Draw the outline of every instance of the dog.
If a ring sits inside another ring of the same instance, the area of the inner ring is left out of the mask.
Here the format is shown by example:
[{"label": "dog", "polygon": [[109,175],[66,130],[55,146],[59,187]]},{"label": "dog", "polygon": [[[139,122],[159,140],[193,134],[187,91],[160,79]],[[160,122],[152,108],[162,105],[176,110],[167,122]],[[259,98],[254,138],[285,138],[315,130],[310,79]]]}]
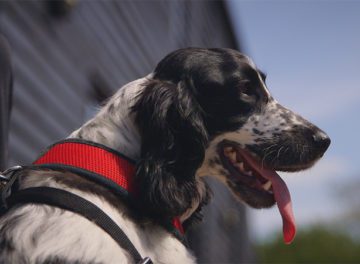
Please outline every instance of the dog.
[{"label": "dog", "polygon": [[[282,216],[285,242],[290,243],[295,234],[295,221],[292,213],[290,195],[285,184],[275,171],[300,171],[310,167],[323,156],[330,143],[329,137],[316,126],[278,103],[271,95],[265,84],[266,76],[256,66],[250,58],[235,50],[222,48],[186,48],[172,52],[159,62],[153,73],[125,85],[111,97],[94,117],[71,134],[68,138],[87,140],[109,147],[136,161],[135,181],[139,190],[136,197],[136,206],[131,207],[108,189],[71,172],[51,170],[24,170],[20,172],[20,189],[39,186],[48,186],[66,190],[82,197],[98,206],[117,223],[142,255],[150,257],[154,263],[196,263],[195,257],[177,238],[166,230],[158,220],[178,217],[185,226],[201,219],[201,207],[209,202],[211,191],[204,180],[204,176],[212,176],[224,183],[239,200],[254,208],[271,207],[276,203]],[[75,213],[51,206],[38,204],[27,204],[10,209],[0,220],[0,263],[133,263],[131,256],[116,244],[112,238],[90,221]]]}]

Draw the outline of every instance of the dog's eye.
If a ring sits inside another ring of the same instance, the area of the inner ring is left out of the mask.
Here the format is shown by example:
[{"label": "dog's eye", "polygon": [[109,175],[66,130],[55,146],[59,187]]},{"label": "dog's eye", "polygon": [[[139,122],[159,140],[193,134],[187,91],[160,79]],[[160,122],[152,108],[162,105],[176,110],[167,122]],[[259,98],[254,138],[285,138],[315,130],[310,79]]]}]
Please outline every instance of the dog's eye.
[{"label": "dog's eye", "polygon": [[241,94],[244,94],[249,96],[252,95],[251,82],[246,80],[247,81],[242,81],[239,86],[240,87],[238,87]]}]

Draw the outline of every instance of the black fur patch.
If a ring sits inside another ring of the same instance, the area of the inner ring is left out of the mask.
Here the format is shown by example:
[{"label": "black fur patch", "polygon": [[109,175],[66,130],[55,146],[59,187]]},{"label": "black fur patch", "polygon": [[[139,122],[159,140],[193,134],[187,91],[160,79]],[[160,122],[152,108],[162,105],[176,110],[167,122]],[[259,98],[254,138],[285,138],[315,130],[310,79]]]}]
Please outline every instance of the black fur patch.
[{"label": "black fur patch", "polygon": [[201,115],[201,110],[184,83],[174,84],[168,81],[152,80],[147,85],[138,98],[133,110],[136,114],[136,121],[141,133],[142,140],[141,149],[141,158],[137,165],[136,178],[140,186],[139,194],[141,210],[155,217],[165,217],[172,218],[180,215],[190,208],[192,201],[199,198],[195,176],[196,170],[203,161],[205,148],[207,143],[207,135]]},{"label": "black fur patch", "polygon": [[223,132],[234,131],[240,128],[251,114],[251,113],[260,109],[262,105],[269,99],[260,81],[256,70],[251,67],[246,57],[236,51],[229,49],[210,49],[190,48],[176,51],[170,54],[161,61],[156,68],[154,78],[171,82],[176,85],[181,82],[186,84],[187,89],[191,90],[203,113],[204,123],[209,134],[210,138]]},{"label": "black fur patch", "polygon": [[220,133],[238,130],[255,111],[259,111],[269,98],[263,87],[257,71],[250,66],[247,58],[236,51],[228,49],[211,49],[189,48],[175,51],[164,58],[156,67],[153,79],[149,81],[133,107],[137,124],[140,129],[142,140],[141,158],[137,166],[137,179],[141,186],[139,203],[142,211],[157,217],[168,217],[179,216],[189,208],[193,200],[199,198],[195,178],[195,173],[203,160],[208,141]]}]

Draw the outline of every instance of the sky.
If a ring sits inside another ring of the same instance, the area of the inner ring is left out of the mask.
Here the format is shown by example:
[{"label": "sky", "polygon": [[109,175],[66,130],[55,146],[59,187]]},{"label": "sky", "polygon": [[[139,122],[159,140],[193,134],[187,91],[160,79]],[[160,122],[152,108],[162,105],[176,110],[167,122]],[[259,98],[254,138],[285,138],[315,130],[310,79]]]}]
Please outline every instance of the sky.
[{"label": "sky", "polygon": [[[295,111],[321,128],[330,136],[332,143],[322,160],[309,170],[297,173],[279,173],[288,185],[291,195],[298,228],[305,228],[313,224],[331,223],[342,218],[348,207],[340,196],[345,187],[360,182],[360,117],[360,1],[232,1],[227,2],[236,34],[242,47],[242,51],[251,57],[259,68],[267,73],[267,85],[273,96],[282,104]],[[249,218],[254,240],[270,239],[275,232],[281,232],[282,228],[281,218],[276,208],[257,210],[249,209]]]}]

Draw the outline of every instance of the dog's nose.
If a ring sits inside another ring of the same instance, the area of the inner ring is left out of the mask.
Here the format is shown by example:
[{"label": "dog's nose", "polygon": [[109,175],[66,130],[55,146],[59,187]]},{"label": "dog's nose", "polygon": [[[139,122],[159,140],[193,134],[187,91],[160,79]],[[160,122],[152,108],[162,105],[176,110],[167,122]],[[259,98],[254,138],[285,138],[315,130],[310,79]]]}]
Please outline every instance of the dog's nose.
[{"label": "dog's nose", "polygon": [[323,153],[327,150],[331,142],[331,141],[328,135],[322,131],[319,131],[312,135],[312,137],[314,142],[317,148]]}]

